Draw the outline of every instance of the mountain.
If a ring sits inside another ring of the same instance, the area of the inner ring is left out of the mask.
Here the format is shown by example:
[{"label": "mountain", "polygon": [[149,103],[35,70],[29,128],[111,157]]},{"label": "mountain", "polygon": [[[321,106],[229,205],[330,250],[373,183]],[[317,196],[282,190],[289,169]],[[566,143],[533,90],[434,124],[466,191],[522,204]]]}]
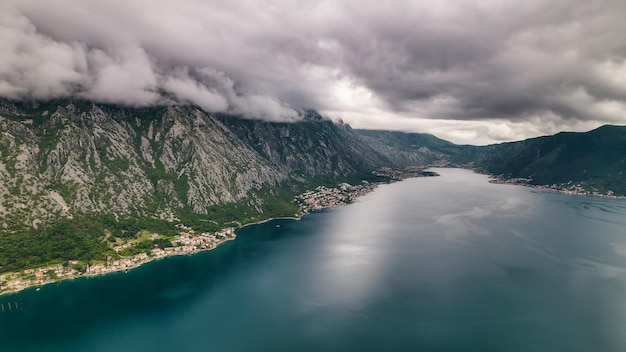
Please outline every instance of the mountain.
[{"label": "mountain", "polygon": [[[15,268],[11,261],[25,256],[33,258],[28,263],[51,260],[57,257],[89,258],[103,253],[102,238],[115,238],[144,229],[157,232],[172,231],[173,223],[167,220],[178,219],[200,230],[215,230],[231,222],[246,223],[274,216],[293,215],[298,209],[291,201],[295,194],[318,185],[372,178],[372,171],[391,162],[367,143],[347,125],[336,124],[311,111],[304,111],[300,121],[289,123],[248,120],[223,114],[209,114],[196,107],[175,105],[144,108],[127,108],[84,101],[61,100],[44,103],[1,101],[0,106],[0,246],[0,266]],[[39,243],[54,244],[42,247]]]},{"label": "mountain", "polygon": [[273,165],[282,167],[286,173],[297,179],[308,179],[312,178],[330,179],[345,178],[350,175],[369,173],[375,168],[383,166],[389,166],[391,162],[387,156],[383,155],[364,140],[348,125],[342,123],[338,124],[324,118],[315,111],[308,110],[303,113],[303,121],[299,123],[273,122],[237,118],[231,115],[218,115],[218,119],[234,133],[239,140],[250,146],[261,156]]},{"label": "mountain", "polygon": [[602,193],[626,194],[626,126],[606,125],[591,131],[582,133],[564,132],[555,135],[529,139],[522,141],[498,144],[480,147],[464,146],[459,153],[450,157],[450,160],[460,165],[468,165],[493,175],[499,175],[505,178],[526,178],[530,184],[543,185],[577,183],[587,190]]},{"label": "mountain", "polygon": [[445,165],[469,167],[504,178],[524,178],[534,185],[560,184],[603,193],[625,194],[626,127],[606,126],[584,133],[567,133],[481,147],[456,145],[428,134],[383,131],[353,130],[349,125],[333,122],[310,110],[303,111],[297,122],[272,122],[248,119],[226,114],[211,114],[193,106],[178,105],[132,108],[75,100],[61,100],[45,102],[20,102],[0,100],[0,273],[78,258],[84,264],[96,258],[109,258],[113,245],[130,244],[148,252],[156,242],[145,238],[155,232],[172,239],[178,232],[175,225],[181,222],[199,231],[210,231],[279,216],[291,216],[299,210],[293,201],[295,195],[320,185],[379,180],[372,172],[382,167]]},{"label": "mountain", "polygon": [[356,132],[362,136],[366,142],[392,162],[397,165],[405,166],[418,165],[429,165],[438,162],[458,153],[458,146],[452,143],[436,137],[430,134],[420,133],[408,133],[396,131],[364,130],[356,130]]},{"label": "mountain", "polygon": [[388,164],[388,160],[366,144],[346,125],[337,125],[312,112],[306,112],[302,121],[294,123],[273,123],[255,120],[246,120],[233,116],[208,114],[198,108],[187,106],[170,106],[141,109],[131,109],[84,102],[68,102],[59,104],[4,104],[0,121],[3,133],[0,142],[3,207],[0,211],[6,220],[11,218],[12,209],[25,209],[19,214],[41,208],[29,216],[32,226],[52,215],[75,212],[141,216],[157,214],[161,217],[167,216],[174,209],[186,209],[198,214],[206,214],[212,206],[240,201],[266,187],[272,188],[290,181],[302,181],[319,178],[344,178],[369,172],[377,166]]},{"label": "mountain", "polygon": [[523,179],[527,184],[549,186],[605,194],[626,195],[626,126],[606,125],[591,131],[581,133],[567,132],[515,142],[496,144],[485,146],[457,145],[428,134],[381,131],[357,130],[373,148],[397,165],[428,165],[439,164],[470,168],[506,179]]}]

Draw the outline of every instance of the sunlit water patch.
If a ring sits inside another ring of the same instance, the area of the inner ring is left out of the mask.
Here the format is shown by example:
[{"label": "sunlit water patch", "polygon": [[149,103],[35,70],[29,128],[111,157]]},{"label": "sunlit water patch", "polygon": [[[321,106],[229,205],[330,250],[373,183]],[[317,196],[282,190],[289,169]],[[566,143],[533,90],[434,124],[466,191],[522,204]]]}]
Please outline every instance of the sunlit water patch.
[{"label": "sunlit water patch", "polygon": [[441,177],[418,178],[383,186],[348,206],[309,215],[298,221],[280,220],[238,230],[237,240],[228,242],[214,251],[156,261],[130,272],[60,283],[0,298],[0,304],[13,309],[0,313],[0,351],[266,351],[287,350],[310,351],[440,351],[626,351],[626,201],[565,195],[509,185],[490,184],[487,177],[464,170],[441,169]]}]

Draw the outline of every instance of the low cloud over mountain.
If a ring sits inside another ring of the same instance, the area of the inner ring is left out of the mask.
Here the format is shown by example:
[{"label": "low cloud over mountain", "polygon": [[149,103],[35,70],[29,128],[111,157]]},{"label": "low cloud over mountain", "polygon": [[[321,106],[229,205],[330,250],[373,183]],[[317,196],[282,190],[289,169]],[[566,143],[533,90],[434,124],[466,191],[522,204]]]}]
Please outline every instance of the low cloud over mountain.
[{"label": "low cloud over mountain", "polygon": [[605,123],[626,123],[626,43],[624,39],[626,7],[623,1],[536,0],[532,1],[479,1],[459,0],[442,2],[404,1],[368,4],[356,1],[219,1],[181,0],[177,1],[65,0],[52,2],[39,0],[6,0],[0,12],[0,97],[45,99],[73,95],[104,102],[141,106],[172,100],[195,103],[207,111],[225,111],[273,120],[293,119],[297,107],[313,108],[361,127],[428,131],[456,141],[481,142],[516,139],[568,129],[583,130]]}]

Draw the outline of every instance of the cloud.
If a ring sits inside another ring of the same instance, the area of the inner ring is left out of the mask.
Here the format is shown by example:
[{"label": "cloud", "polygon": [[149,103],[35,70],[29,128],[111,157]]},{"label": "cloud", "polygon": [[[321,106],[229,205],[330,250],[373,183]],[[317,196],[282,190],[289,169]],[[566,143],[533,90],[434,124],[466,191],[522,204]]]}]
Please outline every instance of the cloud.
[{"label": "cloud", "polygon": [[53,98],[67,95],[72,92],[71,87],[82,84],[87,64],[84,53],[80,45],[76,42],[56,42],[37,32],[35,27],[25,17],[14,11],[2,11],[0,18],[0,96],[15,98],[22,96],[31,96],[37,98]]},{"label": "cloud", "polygon": [[[7,6],[0,13],[0,52],[0,97],[47,99],[71,96],[78,96],[96,101],[134,106],[145,106],[163,103],[165,94],[181,102],[195,104],[209,112],[229,112],[247,117],[281,121],[295,119],[298,115],[297,111],[275,96],[252,90],[255,84],[244,79],[239,86],[224,72],[210,65],[223,63],[218,45],[207,52],[194,52],[195,44],[188,41],[187,33],[178,31],[173,25],[185,27],[190,23],[183,17],[173,18],[171,23],[155,22],[153,16],[134,18],[120,8],[121,2],[115,6],[93,1],[89,3],[66,1],[62,11],[44,2],[26,1]],[[155,14],[164,16],[171,8],[157,6]],[[187,29],[196,31],[203,27],[196,23]],[[165,43],[158,38],[172,40]],[[123,19],[122,23],[116,23],[116,19]],[[115,19],[110,15],[121,16]]]},{"label": "cloud", "polygon": [[168,76],[164,78],[163,89],[182,100],[198,104],[204,111],[213,112],[226,111],[228,108],[228,102],[224,96],[202,84],[196,80],[190,77],[186,69],[182,68],[177,68],[172,76]]},{"label": "cloud", "polygon": [[145,51],[139,48],[133,48],[121,53],[116,57],[111,57],[103,51],[98,49],[92,50],[87,54],[92,75],[86,80],[90,81],[87,90],[81,94],[86,98],[109,103],[119,103],[129,105],[145,106],[154,104],[159,100],[160,96],[156,91],[158,87],[157,76]]},{"label": "cloud", "polygon": [[208,111],[227,111],[253,117],[277,120],[293,118],[298,107],[313,108],[344,119],[355,126],[442,132],[443,136],[480,141],[521,138],[566,129],[574,130],[606,123],[626,123],[626,45],[624,41],[626,10],[622,0],[585,1],[581,0],[452,0],[447,2],[400,0],[392,2],[255,0],[231,1],[89,0],[6,0],[0,15],[0,96],[44,98],[78,94],[95,100],[132,105],[157,104],[164,93],[183,102],[195,103]]}]

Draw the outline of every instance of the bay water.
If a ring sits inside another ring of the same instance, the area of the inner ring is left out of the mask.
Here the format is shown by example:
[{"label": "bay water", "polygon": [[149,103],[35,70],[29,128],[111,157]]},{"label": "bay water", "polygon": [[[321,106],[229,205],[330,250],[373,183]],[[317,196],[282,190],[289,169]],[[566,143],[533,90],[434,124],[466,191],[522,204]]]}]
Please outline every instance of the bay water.
[{"label": "bay water", "polygon": [[410,179],[380,187],[351,205],[309,214],[300,220],[276,220],[239,229],[237,239],[207,253],[162,259],[127,272],[63,282],[0,297],[5,312],[0,312],[0,351],[472,351],[626,351],[626,201],[559,194],[510,185],[490,184],[486,176],[459,169],[436,169],[442,176]]}]

